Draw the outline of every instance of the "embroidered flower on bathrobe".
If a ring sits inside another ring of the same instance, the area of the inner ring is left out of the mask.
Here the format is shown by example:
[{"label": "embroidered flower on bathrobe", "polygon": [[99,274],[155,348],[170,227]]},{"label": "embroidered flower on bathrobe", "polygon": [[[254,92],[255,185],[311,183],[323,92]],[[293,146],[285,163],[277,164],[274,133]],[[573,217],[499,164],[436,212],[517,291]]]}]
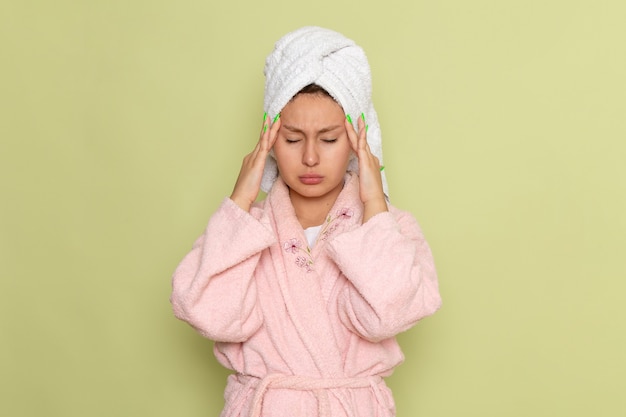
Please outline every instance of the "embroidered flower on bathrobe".
[{"label": "embroidered flower on bathrobe", "polygon": [[[308,246],[304,249],[301,241],[295,237],[283,243],[283,249],[287,252],[294,254],[301,252],[305,253],[296,257],[295,262],[298,267],[306,269],[306,272],[310,272],[314,270],[313,267],[314,263],[311,254],[311,250]],[[330,235],[336,230],[339,224],[337,220],[342,221],[350,218],[354,215],[354,211],[348,207],[344,207],[336,212],[334,217],[329,214],[319,234],[321,240],[327,240]]]},{"label": "embroidered flower on bathrobe", "polygon": [[339,224],[335,221],[339,220],[342,221],[348,219],[352,217],[354,213],[352,209],[348,207],[344,207],[336,212],[335,217],[331,217],[331,215],[328,215],[326,222],[323,228],[320,233],[320,240],[327,240],[330,236],[337,228]]},{"label": "embroidered flower on bathrobe", "polygon": [[313,262],[309,255],[309,257],[308,258],[303,256],[298,256],[295,261],[298,266],[306,269],[306,272],[312,272],[313,270],[312,266]]},{"label": "embroidered flower on bathrobe", "polygon": [[298,267],[305,268],[307,272],[313,271],[312,264],[313,266],[313,261],[310,253],[311,251],[307,245],[306,249],[302,249],[302,243],[298,238],[293,238],[283,243],[283,247],[285,251],[290,253],[295,254],[299,252],[304,252],[305,256],[301,255],[296,257],[295,262]]},{"label": "embroidered flower on bathrobe", "polygon": [[345,207],[339,210],[338,209],[337,216],[340,218],[344,219],[348,219],[352,217],[354,213],[352,209]]},{"label": "embroidered flower on bathrobe", "polygon": [[296,253],[300,250],[302,245],[300,241],[301,240],[295,239],[297,238],[293,238],[283,244],[283,247],[285,251],[290,252],[295,254]]}]

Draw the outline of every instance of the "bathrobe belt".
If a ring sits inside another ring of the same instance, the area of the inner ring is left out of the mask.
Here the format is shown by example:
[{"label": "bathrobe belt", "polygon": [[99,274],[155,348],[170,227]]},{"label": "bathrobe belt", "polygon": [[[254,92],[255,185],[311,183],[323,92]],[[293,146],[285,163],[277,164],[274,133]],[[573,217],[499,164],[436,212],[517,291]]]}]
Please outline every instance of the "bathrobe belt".
[{"label": "bathrobe belt", "polygon": [[262,378],[238,375],[238,379],[255,392],[251,405],[249,417],[258,417],[261,415],[263,400],[266,393],[269,389],[286,389],[302,391],[309,391],[314,394],[318,402],[318,415],[321,417],[330,417],[331,415],[329,396],[328,389],[353,388],[371,388],[380,404],[385,404],[384,397],[380,389],[379,384],[383,381],[380,376],[357,377],[351,378],[318,378],[299,376],[272,374]]}]

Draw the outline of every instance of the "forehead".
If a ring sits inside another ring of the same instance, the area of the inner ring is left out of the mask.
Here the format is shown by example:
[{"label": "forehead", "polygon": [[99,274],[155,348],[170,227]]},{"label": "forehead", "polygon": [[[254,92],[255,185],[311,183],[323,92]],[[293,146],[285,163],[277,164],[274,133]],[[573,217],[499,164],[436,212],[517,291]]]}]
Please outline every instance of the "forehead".
[{"label": "forehead", "polygon": [[329,120],[343,119],[344,115],[341,106],[331,98],[325,95],[317,94],[299,94],[286,105],[281,112],[281,118],[285,124],[288,120],[306,122]]}]

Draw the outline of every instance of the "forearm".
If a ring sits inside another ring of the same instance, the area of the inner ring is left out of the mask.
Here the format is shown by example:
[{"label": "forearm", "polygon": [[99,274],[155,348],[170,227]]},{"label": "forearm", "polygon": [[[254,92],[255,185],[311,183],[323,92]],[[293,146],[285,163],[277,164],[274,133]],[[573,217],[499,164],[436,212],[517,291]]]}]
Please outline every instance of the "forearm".
[{"label": "forearm", "polygon": [[274,241],[273,234],[257,220],[237,207],[234,202],[226,199],[211,219],[202,237],[196,241],[193,249],[181,262],[173,275],[171,300],[175,315],[190,324],[205,336],[215,340],[234,340],[244,338],[260,325],[260,317],[255,313],[256,305],[256,288],[253,277],[262,250],[270,246]]},{"label": "forearm", "polygon": [[431,314],[438,309],[441,301],[439,296],[437,279],[431,252],[416,223],[412,218],[404,218],[398,223],[391,213],[378,215],[359,228],[339,236],[331,242],[331,255],[348,280],[347,284],[339,300],[341,318],[345,325],[356,333],[369,340],[375,341],[390,337],[409,328],[422,318]]}]

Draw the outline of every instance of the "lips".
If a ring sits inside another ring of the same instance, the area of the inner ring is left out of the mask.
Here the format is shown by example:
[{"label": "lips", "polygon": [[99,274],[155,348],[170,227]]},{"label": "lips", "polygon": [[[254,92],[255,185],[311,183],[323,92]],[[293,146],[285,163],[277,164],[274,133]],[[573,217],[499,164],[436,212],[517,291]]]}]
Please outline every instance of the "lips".
[{"label": "lips", "polygon": [[323,176],[315,174],[306,174],[298,177],[301,183],[305,184],[306,185],[315,185],[321,183],[323,180]]}]

